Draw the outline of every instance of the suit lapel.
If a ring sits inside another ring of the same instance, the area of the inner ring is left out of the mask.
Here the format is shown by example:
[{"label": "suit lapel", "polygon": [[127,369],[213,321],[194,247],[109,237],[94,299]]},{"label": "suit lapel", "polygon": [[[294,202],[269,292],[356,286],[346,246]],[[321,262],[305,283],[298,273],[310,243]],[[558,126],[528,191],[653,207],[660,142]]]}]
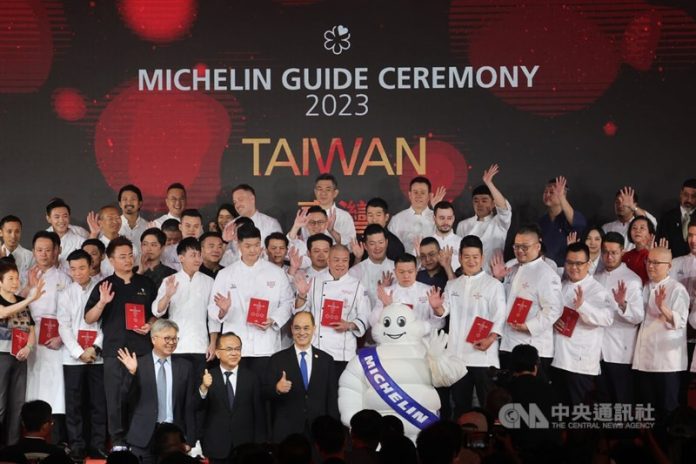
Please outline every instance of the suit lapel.
[{"label": "suit lapel", "polygon": [[180,387],[180,383],[178,380],[184,378],[181,372],[181,364],[172,357],[170,358],[172,365],[172,410],[173,414],[175,413],[177,404],[177,394]]}]

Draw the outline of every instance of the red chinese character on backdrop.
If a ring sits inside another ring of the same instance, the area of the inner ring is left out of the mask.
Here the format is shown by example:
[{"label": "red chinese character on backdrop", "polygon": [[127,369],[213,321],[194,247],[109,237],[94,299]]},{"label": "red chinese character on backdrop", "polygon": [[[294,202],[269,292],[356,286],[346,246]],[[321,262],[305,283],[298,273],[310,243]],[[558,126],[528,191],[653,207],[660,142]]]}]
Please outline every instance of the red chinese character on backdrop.
[{"label": "red chinese character on backdrop", "polygon": [[357,203],[353,200],[347,201],[341,200],[338,204],[341,208],[345,209],[352,217],[354,221],[357,235],[361,235],[368,224],[367,222],[366,207],[366,200],[358,200]]}]

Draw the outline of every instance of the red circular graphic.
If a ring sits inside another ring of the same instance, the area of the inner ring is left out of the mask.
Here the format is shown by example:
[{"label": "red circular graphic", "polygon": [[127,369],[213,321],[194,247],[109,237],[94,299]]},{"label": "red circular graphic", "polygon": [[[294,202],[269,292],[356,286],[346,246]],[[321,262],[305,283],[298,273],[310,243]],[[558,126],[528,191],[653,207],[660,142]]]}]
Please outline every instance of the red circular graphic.
[{"label": "red circular graphic", "polygon": [[54,46],[48,14],[44,6],[38,0],[19,0],[15,1],[0,2],[0,93],[27,93],[37,91],[45,82],[51,69],[54,53]]},{"label": "red circular graphic", "polygon": [[81,93],[75,89],[67,88],[61,88],[54,91],[52,97],[54,110],[61,119],[68,121],[76,121],[82,119],[85,115],[87,110],[85,100]]},{"label": "red circular graphic", "polygon": [[622,45],[622,56],[624,61],[637,70],[646,71],[650,69],[656,57],[656,52],[661,33],[662,24],[658,12],[652,11],[635,17],[629,24],[624,33]]},{"label": "red circular graphic", "polygon": [[603,127],[603,131],[606,136],[613,137],[617,132],[618,128],[616,124],[612,121],[608,121]]},{"label": "red circular graphic", "polygon": [[517,88],[494,86],[491,91],[505,101],[521,109],[542,115],[552,116],[585,108],[599,97],[615,79],[620,62],[618,54],[609,37],[601,33],[597,25],[577,13],[565,8],[547,6],[532,8],[516,8],[502,18],[477,31],[471,38],[469,53],[471,63],[477,67],[487,65],[496,67],[513,65],[540,66],[532,88],[521,85]]},{"label": "red circular graphic", "polygon": [[[467,184],[469,167],[464,156],[454,145],[438,140],[427,140],[426,145],[426,177],[430,180],[433,191],[443,185],[447,191],[445,198],[450,200],[459,196]],[[404,164],[403,175],[399,178],[400,187],[404,195],[408,195],[410,180],[419,175],[411,163]],[[411,147],[418,160],[420,156],[420,146],[418,144]]]},{"label": "red circular graphic", "polygon": [[182,182],[187,188],[190,207],[199,207],[214,201],[220,189],[220,168],[221,158],[231,131],[230,117],[222,104],[206,94],[195,92],[139,92],[135,84],[128,87],[116,96],[101,113],[95,129],[95,148],[97,163],[109,186],[116,191],[125,183],[134,183],[141,188],[146,199],[145,208],[151,210],[162,206],[153,199],[160,198],[168,185],[174,182]]},{"label": "red circular graphic", "polygon": [[197,2],[193,0],[122,0],[119,5],[119,11],[126,25],[140,37],[153,42],[164,43],[180,39],[188,32],[196,17],[197,11]]}]

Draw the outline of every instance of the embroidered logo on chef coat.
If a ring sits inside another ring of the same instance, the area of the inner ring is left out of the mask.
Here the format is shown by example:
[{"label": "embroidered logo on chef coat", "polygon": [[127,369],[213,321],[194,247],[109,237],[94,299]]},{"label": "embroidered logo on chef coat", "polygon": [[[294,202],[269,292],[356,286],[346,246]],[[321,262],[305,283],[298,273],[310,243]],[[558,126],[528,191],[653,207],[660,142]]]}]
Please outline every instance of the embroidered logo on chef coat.
[{"label": "embroidered logo on chef coat", "polygon": [[267,283],[266,283],[269,288],[274,288],[274,287],[276,283],[275,281],[267,281]]},{"label": "embroidered logo on chef coat", "polygon": [[477,292],[472,295],[476,300],[480,300],[483,296],[481,293]]}]

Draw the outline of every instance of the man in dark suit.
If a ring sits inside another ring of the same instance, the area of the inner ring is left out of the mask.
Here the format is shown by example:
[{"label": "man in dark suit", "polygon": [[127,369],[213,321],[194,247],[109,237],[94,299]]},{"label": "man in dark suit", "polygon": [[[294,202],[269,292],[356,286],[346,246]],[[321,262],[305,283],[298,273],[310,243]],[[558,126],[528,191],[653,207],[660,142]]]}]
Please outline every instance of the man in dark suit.
[{"label": "man in dark suit", "polygon": [[308,312],[297,312],[290,323],[294,343],[292,347],[274,354],[270,359],[264,383],[264,394],[271,401],[273,422],[272,427],[272,441],[278,443],[291,433],[302,433],[310,437],[311,424],[316,417],[328,414],[338,419],[337,391],[338,387],[334,370],[333,358],[325,352],[313,347],[311,343],[315,328],[315,322],[312,314]]},{"label": "man in dark suit", "polygon": [[175,322],[165,319],[158,319],[152,326],[150,333],[153,346],[153,352],[137,357],[126,348],[118,350],[118,359],[125,367],[130,375],[125,375],[121,391],[127,399],[131,419],[126,438],[132,452],[138,456],[144,464],[153,463],[155,458],[151,450],[151,440],[157,424],[165,422],[174,423],[185,432],[189,445],[195,444],[195,405],[193,372],[190,362],[180,358],[174,359],[171,355],[175,351],[178,341],[178,327]]},{"label": "man in dark suit", "polygon": [[658,223],[656,234],[658,239],[665,238],[667,239],[674,258],[689,254],[689,248],[687,242],[687,228],[690,221],[696,217],[694,213],[696,209],[696,179],[692,178],[684,181],[680,193],[680,206],[668,211],[662,215]]},{"label": "man in dark suit", "polygon": [[215,353],[221,364],[210,371],[206,370],[199,388],[198,409],[204,410],[204,422],[201,441],[203,453],[209,460],[211,464],[225,463],[229,462],[233,448],[246,443],[262,443],[266,436],[265,411],[261,398],[259,381],[252,371],[239,365],[241,357],[242,343],[240,337],[232,332],[226,332],[217,338]]}]

